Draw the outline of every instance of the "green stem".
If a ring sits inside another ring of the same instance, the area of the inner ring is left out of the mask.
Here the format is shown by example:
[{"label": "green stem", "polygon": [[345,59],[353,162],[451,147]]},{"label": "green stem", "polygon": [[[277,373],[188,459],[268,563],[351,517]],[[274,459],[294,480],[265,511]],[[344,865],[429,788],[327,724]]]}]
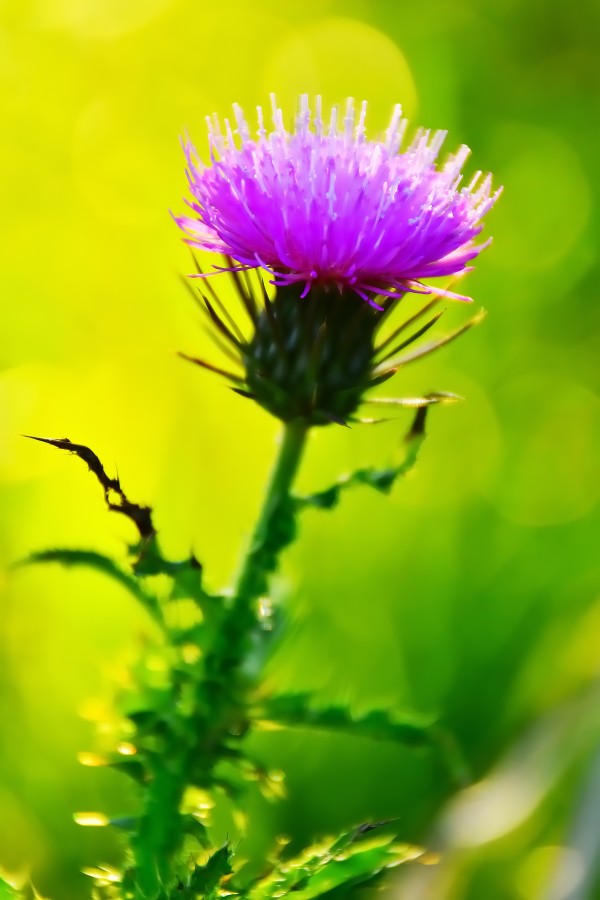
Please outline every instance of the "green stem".
[{"label": "green stem", "polygon": [[[267,488],[261,511],[236,581],[233,602],[209,652],[198,669],[199,678],[194,687],[198,704],[192,727],[182,728],[176,712],[169,721],[167,731],[161,735],[162,751],[152,757],[151,775],[137,832],[132,839],[134,861],[132,893],[136,900],[162,900],[175,895],[176,868],[184,837],[184,822],[179,810],[185,788],[201,769],[201,783],[210,785],[215,767],[222,758],[225,740],[231,740],[231,725],[244,711],[249,683],[242,673],[243,664],[252,648],[258,622],[256,602],[267,590],[269,575],[276,569],[281,551],[293,540],[295,524],[290,491],[301,460],[309,424],[300,418],[285,425],[281,445]],[[173,684],[173,710],[178,707],[178,688]]]},{"label": "green stem", "polygon": [[266,591],[268,574],[276,568],[278,554],[293,538],[293,516],[289,515],[290,490],[299,467],[306,441],[309,425],[304,419],[296,419],[285,424],[280,449],[267,488],[261,512],[240,569],[234,593],[235,599],[234,606],[238,612]]}]

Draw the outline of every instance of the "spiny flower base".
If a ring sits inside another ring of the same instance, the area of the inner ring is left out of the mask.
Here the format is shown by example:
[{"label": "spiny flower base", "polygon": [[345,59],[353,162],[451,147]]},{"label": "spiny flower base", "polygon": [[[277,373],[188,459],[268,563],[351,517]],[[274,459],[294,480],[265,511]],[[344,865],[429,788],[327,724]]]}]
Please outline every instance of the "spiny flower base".
[{"label": "spiny flower base", "polygon": [[375,332],[381,312],[359,299],[353,291],[321,288],[313,288],[306,297],[301,299],[302,285],[280,286],[273,301],[267,304],[258,317],[254,334],[243,353],[248,390],[259,403],[275,416],[285,421],[302,418],[312,425],[322,425],[334,422],[344,423],[357,409],[369,384],[373,359]]},{"label": "spiny flower base", "polygon": [[[381,299],[382,307],[362,301],[353,290],[317,285],[303,298],[300,284],[279,286],[271,299],[261,278],[232,270],[231,259],[225,257],[226,271],[250,324],[250,329],[229,312],[207,278],[194,287],[184,278],[184,282],[207,318],[208,330],[217,345],[233,364],[228,370],[208,360],[180,353],[183,358],[226,379],[237,393],[255,401],[284,423],[302,419],[304,426],[381,421],[354,415],[363,403],[412,408],[452,402],[460,398],[448,392],[432,392],[416,397],[371,398],[368,392],[389,379],[401,368],[448,344],[482,320],[483,310],[454,330],[411,349],[439,320],[444,310],[435,311],[439,300],[436,295],[406,318],[394,323],[396,309],[407,295],[399,293]],[[381,335],[382,326],[390,322],[385,334]]]}]

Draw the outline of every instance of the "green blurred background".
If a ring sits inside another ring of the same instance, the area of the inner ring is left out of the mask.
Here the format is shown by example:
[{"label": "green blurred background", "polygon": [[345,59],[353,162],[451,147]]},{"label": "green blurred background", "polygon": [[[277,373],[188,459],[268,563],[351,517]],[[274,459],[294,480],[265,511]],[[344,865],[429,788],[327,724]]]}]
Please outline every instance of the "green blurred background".
[{"label": "green blurred background", "polygon": [[[506,191],[486,223],[494,242],[468,280],[468,291],[491,312],[484,326],[391,382],[396,395],[431,389],[459,391],[469,402],[433,412],[418,471],[389,498],[357,490],[335,514],[306,514],[300,541],[286,559],[285,584],[295,624],[269,672],[281,689],[315,688],[323,700],[348,700],[359,710],[374,704],[438,716],[456,736],[473,770],[476,787],[457,794],[431,754],[366,741],[279,732],[253,739],[259,753],[288,775],[289,800],[276,807],[253,795],[249,833],[239,852],[257,857],[281,831],[299,842],[369,818],[397,817],[401,836],[441,850],[441,864],[403,871],[389,893],[410,900],[547,900],[600,897],[595,869],[600,850],[600,598],[598,594],[598,402],[594,392],[598,353],[598,148],[600,144],[600,7],[593,3],[439,0],[410,3],[327,0],[200,3],[189,0],[0,0],[1,227],[0,470],[0,657],[0,860],[9,871],[30,867],[37,887],[57,900],[86,897],[90,886],[80,867],[118,859],[118,844],[105,830],[77,828],[74,810],[125,811],[134,802],[117,774],[79,767],[76,752],[97,746],[93,723],[152,630],[127,596],[97,575],[56,569],[8,571],[8,564],[35,549],[64,545],[94,547],[122,556],[129,525],[106,513],[96,484],[79,462],[19,436],[30,432],[88,443],[121,477],[129,496],[152,504],[167,551],[176,555],[195,548],[214,587],[227,582],[254,517],[276,441],[277,423],[213,378],[178,361],[174,352],[212,353],[178,277],[191,263],[167,210],[181,210],[185,184],[178,138],[185,128],[204,147],[204,116],[238,101],[249,113],[273,91],[290,112],[300,91],[322,92],[327,102],[368,98],[371,136],[385,127],[393,103],[401,100],[412,123],[449,129],[448,149],[464,141],[475,151],[472,168],[491,169]],[[407,418],[375,428],[327,428],[314,435],[300,481],[319,488],[352,466],[388,460],[408,422]],[[457,304],[446,313],[448,326],[463,320]]]}]

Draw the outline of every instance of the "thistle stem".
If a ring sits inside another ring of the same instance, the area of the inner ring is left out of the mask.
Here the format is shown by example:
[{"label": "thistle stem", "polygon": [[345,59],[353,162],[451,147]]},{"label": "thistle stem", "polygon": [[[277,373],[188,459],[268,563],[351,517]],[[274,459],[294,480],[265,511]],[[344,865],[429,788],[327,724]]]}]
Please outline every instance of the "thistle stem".
[{"label": "thistle stem", "polygon": [[[260,625],[256,602],[267,590],[269,575],[277,568],[280,552],[293,540],[295,528],[294,508],[290,491],[302,457],[309,425],[303,418],[286,423],[278,454],[267,488],[261,511],[236,581],[233,600],[212,647],[198,668],[198,678],[193,691],[197,699],[192,725],[174,714],[169,719],[161,736],[162,752],[154,755],[151,761],[151,775],[146,792],[144,807],[132,845],[134,860],[131,892],[136,900],[165,900],[176,895],[176,868],[186,831],[180,805],[187,785],[192,783],[211,784],[215,767],[222,758],[226,741],[231,741],[232,725],[247,716],[247,690],[250,686],[244,668]],[[177,710],[180,697],[178,684],[173,682],[172,709]]]},{"label": "thistle stem", "polygon": [[279,553],[293,538],[293,517],[289,516],[290,491],[299,467],[306,441],[309,425],[304,419],[296,419],[285,423],[279,452],[268,483],[261,511],[236,581],[234,605],[238,610],[257,599],[266,591],[268,574],[276,568]]}]

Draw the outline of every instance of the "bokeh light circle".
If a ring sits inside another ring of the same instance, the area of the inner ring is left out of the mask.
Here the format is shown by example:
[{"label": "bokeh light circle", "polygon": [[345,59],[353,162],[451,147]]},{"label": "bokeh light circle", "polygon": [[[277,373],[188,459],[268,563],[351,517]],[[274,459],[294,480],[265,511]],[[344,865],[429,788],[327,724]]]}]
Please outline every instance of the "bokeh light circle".
[{"label": "bokeh light circle", "polygon": [[591,191],[587,175],[574,149],[556,133],[545,129],[521,124],[507,124],[498,128],[494,141],[496,150],[503,162],[499,175],[505,187],[504,195],[494,211],[494,252],[489,254],[490,265],[523,273],[540,272],[555,266],[576,246],[586,227],[591,209]]},{"label": "bokeh light circle", "polygon": [[265,61],[262,77],[265,93],[275,91],[283,107],[294,110],[299,93],[323,94],[326,103],[341,102],[350,95],[358,101],[365,99],[369,100],[369,119],[371,136],[387,127],[391,105],[400,101],[406,115],[410,117],[414,114],[417,103],[416,87],[408,64],[401,50],[386,34],[363,22],[341,17],[330,17],[298,30],[276,46]]}]

